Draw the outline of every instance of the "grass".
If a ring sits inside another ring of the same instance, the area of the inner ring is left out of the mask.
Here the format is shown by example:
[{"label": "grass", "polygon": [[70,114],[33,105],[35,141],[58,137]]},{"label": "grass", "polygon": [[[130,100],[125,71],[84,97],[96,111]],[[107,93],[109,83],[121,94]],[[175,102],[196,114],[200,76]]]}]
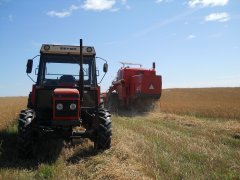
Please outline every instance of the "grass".
[{"label": "grass", "polygon": [[0,179],[239,179],[240,175],[240,133],[239,110],[235,107],[240,107],[238,100],[239,88],[220,89],[183,89],[165,90],[161,100],[161,113],[157,109],[153,112],[139,116],[131,117],[113,115],[113,135],[112,148],[104,152],[96,153],[93,149],[93,144],[87,139],[76,141],[72,147],[60,140],[58,141],[45,140],[41,145],[41,153],[37,159],[29,160],[25,160],[17,158],[16,143],[16,136],[17,132],[16,119],[16,113],[25,107],[26,98],[0,98],[0,109],[1,113],[0,126]]},{"label": "grass", "polygon": [[[236,131],[240,132],[240,123],[237,121],[232,121],[230,126],[228,121],[213,121],[210,119],[202,119],[188,116],[184,117],[172,114],[153,113],[143,117],[136,117],[129,119],[125,119],[121,117],[115,119],[119,123],[115,123],[116,129],[122,129],[131,137],[136,137],[132,139],[133,146],[129,144],[129,147],[132,147],[136,157],[144,167],[146,174],[149,174],[152,178],[163,179],[170,179],[174,178],[179,179],[218,179],[224,177],[227,179],[232,179],[240,177],[240,151],[239,153],[240,143],[239,139],[234,139],[231,134]],[[130,140],[126,140],[127,144]]]}]

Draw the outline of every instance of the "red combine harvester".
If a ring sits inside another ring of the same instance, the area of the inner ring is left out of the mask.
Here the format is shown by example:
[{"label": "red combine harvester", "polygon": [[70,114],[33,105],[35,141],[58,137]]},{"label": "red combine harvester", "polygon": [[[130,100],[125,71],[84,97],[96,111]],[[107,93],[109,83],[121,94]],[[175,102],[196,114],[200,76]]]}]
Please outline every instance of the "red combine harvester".
[{"label": "red combine harvester", "polygon": [[[156,100],[160,99],[161,95],[162,87],[162,78],[160,75],[156,75],[155,64],[154,62],[152,69],[146,69],[142,68],[142,65],[138,64],[129,63],[121,62],[124,66],[118,71],[116,79],[112,83],[112,84],[106,94],[103,95],[105,100],[105,105],[112,111],[118,111],[118,109],[124,109],[138,111],[147,111],[153,109]],[[137,67],[139,68],[126,66],[127,65],[137,65],[141,67]]]}]

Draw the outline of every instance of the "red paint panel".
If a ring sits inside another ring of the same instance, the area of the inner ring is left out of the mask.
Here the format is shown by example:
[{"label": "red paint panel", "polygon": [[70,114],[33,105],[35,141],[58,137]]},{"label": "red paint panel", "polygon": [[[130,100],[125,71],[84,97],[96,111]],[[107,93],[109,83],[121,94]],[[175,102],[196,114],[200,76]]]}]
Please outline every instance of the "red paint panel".
[{"label": "red paint panel", "polygon": [[[76,89],[60,88],[58,88],[54,90],[53,95],[53,120],[79,120],[80,118],[80,104],[79,91]],[[72,100],[77,101],[77,115],[75,116],[71,116],[65,117],[67,116],[62,117],[60,116],[56,116],[56,101],[60,101],[58,100],[67,101],[65,100],[74,101]],[[77,95],[77,97],[64,97],[64,95]],[[60,97],[56,97],[56,95],[60,95],[61,96]],[[61,95],[63,96],[62,98]]]},{"label": "red paint panel", "polygon": [[149,75],[151,76],[144,76],[142,83],[142,90],[141,88],[142,93],[147,94],[160,94],[161,92],[161,87],[162,85],[161,80],[161,76],[155,76]]}]

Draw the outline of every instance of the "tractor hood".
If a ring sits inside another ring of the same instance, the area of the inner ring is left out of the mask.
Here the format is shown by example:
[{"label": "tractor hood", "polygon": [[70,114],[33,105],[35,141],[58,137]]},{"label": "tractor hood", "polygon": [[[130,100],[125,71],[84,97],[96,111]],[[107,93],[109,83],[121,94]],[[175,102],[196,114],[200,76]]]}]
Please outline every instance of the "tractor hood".
[{"label": "tractor hood", "polygon": [[64,96],[65,95],[72,95],[75,96],[73,95],[79,96],[79,91],[77,89],[65,88],[56,88],[53,93],[57,96],[58,95]]}]

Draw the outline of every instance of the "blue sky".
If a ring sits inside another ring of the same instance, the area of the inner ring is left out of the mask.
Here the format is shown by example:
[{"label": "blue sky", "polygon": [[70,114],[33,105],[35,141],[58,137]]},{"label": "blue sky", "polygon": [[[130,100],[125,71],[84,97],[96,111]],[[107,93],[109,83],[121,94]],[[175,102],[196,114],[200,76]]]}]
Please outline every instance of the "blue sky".
[{"label": "blue sky", "polygon": [[38,54],[42,43],[48,43],[72,45],[77,45],[81,37],[86,45],[94,45],[98,55],[108,60],[110,70],[102,83],[102,89],[106,90],[111,83],[121,65],[118,61],[125,61],[143,64],[143,67],[150,68],[155,60],[157,67],[157,73],[163,75],[163,88],[186,87],[221,87],[240,86],[240,0],[134,0],[53,0],[49,1],[17,0],[0,0],[0,58],[1,64],[0,77],[0,96],[10,96],[27,95],[31,87],[32,81],[25,75],[26,60]]}]

